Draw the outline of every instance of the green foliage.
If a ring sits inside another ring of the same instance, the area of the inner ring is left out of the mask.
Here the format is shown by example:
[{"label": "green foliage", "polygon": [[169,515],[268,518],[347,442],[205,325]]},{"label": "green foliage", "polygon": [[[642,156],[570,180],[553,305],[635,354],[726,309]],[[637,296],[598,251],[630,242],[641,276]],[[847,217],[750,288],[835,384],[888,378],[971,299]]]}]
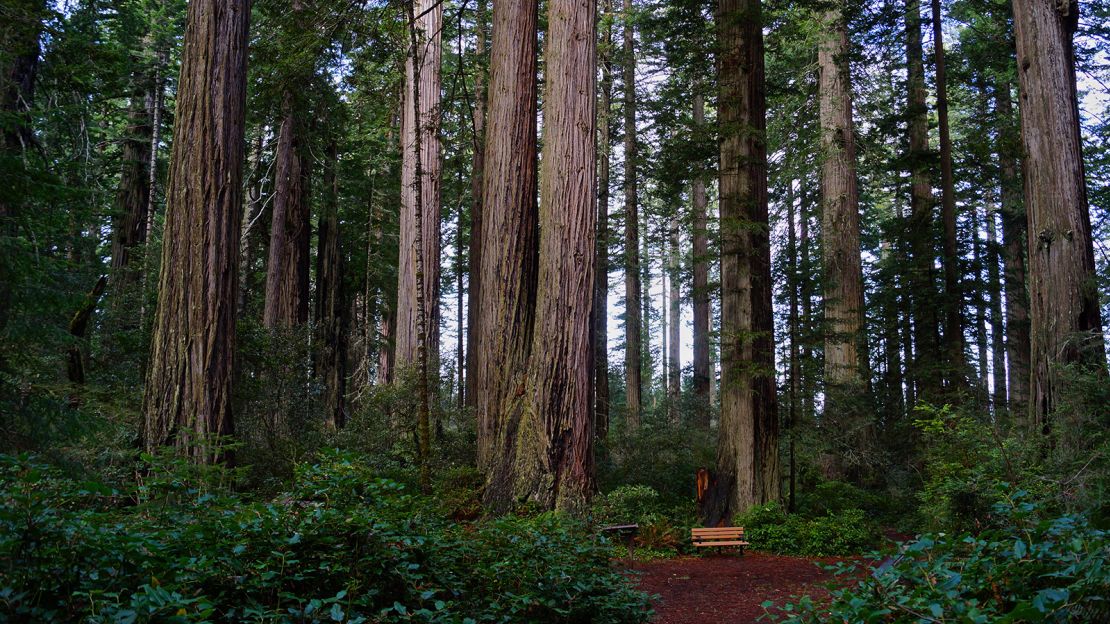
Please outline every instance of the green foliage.
[{"label": "green foliage", "polygon": [[857,554],[872,547],[877,543],[879,536],[877,528],[860,509],[848,509],[814,518],[807,518],[794,514],[788,514],[775,502],[757,506],[734,518],[733,525],[744,527],[746,539],[753,549],[779,554],[816,557]]},{"label": "green foliage", "polygon": [[642,622],[650,615],[645,595],[632,590],[624,577],[609,567],[609,548],[574,521],[550,513],[529,519],[512,517],[476,524],[455,524],[438,515],[426,499],[408,496],[399,484],[378,478],[358,456],[331,452],[312,465],[298,465],[293,485],[272,499],[255,500],[234,494],[192,474],[176,480],[165,464],[153,468],[156,485],[144,491],[75,481],[33,458],[0,456],[0,560],[0,621],[83,622],[612,622]]},{"label": "green foliage", "polygon": [[1110,535],[1090,526],[1082,514],[1042,518],[1026,493],[1001,491],[993,512],[998,525],[977,535],[934,534],[922,536],[904,546],[900,554],[867,571],[851,564],[838,566],[837,572],[845,587],[833,590],[831,606],[804,598],[785,607],[785,615],[778,620],[792,623],[843,622],[875,623],[958,622],[976,623],[1105,621],[1110,614],[1110,569],[1105,565],[1110,553]]}]

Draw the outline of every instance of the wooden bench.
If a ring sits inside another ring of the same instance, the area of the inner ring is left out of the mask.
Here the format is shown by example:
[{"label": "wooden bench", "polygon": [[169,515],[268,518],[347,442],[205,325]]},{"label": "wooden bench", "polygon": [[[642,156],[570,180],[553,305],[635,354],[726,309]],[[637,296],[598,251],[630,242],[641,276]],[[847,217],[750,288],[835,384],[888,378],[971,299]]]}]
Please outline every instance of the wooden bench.
[{"label": "wooden bench", "polygon": [[691,528],[691,537],[694,547],[729,547],[733,546],[741,548],[750,544],[744,540],[744,527],[720,527],[716,528]]}]

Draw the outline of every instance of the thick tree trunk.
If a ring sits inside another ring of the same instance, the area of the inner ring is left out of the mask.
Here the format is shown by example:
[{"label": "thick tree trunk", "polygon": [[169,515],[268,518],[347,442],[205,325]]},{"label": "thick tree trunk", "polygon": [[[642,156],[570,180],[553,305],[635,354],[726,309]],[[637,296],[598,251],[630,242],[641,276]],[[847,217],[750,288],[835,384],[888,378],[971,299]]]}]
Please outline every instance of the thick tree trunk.
[{"label": "thick tree trunk", "polygon": [[624,129],[624,198],[625,204],[624,255],[625,307],[624,323],[625,327],[625,369],[627,424],[632,431],[638,428],[641,420],[643,351],[642,344],[641,276],[637,170],[638,150],[636,120],[635,45],[632,0],[623,0],[624,20],[623,49]]},{"label": "thick tree trunk", "polygon": [[722,305],[721,320],[721,419],[713,500],[707,507],[704,519],[708,527],[727,522],[753,505],[779,499],[778,427],[774,361],[767,194],[767,161],[764,137],[766,129],[762,24],[759,0],[718,0],[719,87],[721,260]]},{"label": "thick tree trunk", "polygon": [[[420,254],[423,265],[422,298],[426,305],[425,334],[426,351],[433,372],[438,370],[439,353],[440,233],[440,151],[439,128],[440,121],[442,4],[431,0],[416,0],[413,8],[417,41],[415,53],[420,66],[415,73],[412,56],[406,60],[406,74],[401,119],[402,161],[400,226],[395,346],[396,364],[401,368],[416,366],[420,330],[416,312],[417,302],[416,255]],[[419,76],[419,120],[414,108],[413,76]],[[419,209],[422,221],[422,239],[417,241],[416,222]],[[417,157],[423,177],[419,184],[421,196],[417,198]],[[416,144],[420,144],[420,155],[415,152]]]},{"label": "thick tree trunk", "polygon": [[158,299],[143,409],[145,418],[142,439],[147,452],[163,445],[174,445],[198,462],[217,460],[219,450],[210,446],[213,436],[232,434],[232,384],[235,355],[235,320],[239,245],[249,4],[241,0],[195,0],[189,4],[178,91],[174,136],[190,138],[173,142],[167,191],[167,209]]},{"label": "thick tree trunk", "polygon": [[957,388],[965,385],[965,371],[967,366],[964,348],[962,309],[962,292],[957,241],[956,204],[953,174],[952,147],[950,135],[946,75],[946,65],[942,26],[942,14],[940,0],[931,0],[937,95],[937,109],[940,150],[943,238],[943,249],[942,262],[944,274],[945,294],[943,301],[944,317],[944,345],[946,353],[947,379],[950,387]]},{"label": "thick tree trunk", "polygon": [[[709,256],[707,222],[707,200],[705,180],[700,170],[694,178],[692,186],[692,281],[692,296],[693,318],[692,330],[693,370],[692,391],[699,401],[696,423],[703,428],[709,429],[711,408],[710,391],[711,378],[709,333],[710,319],[710,295],[708,283]],[[704,126],[704,97],[699,91],[693,95],[693,118],[695,129],[701,133]]]},{"label": "thick tree trunk", "polygon": [[347,359],[347,307],[342,278],[343,263],[341,251],[338,212],[338,184],[336,174],[338,156],[336,144],[329,145],[323,176],[324,202],[318,225],[318,243],[316,263],[316,285],[315,314],[318,336],[315,355],[315,375],[324,385],[325,424],[332,429],[341,428],[345,422],[346,367]]},{"label": "thick tree trunk", "polygon": [[939,298],[936,291],[934,274],[935,246],[933,234],[934,200],[930,179],[930,156],[926,95],[921,32],[920,0],[906,0],[907,65],[908,99],[907,103],[909,163],[911,175],[911,211],[909,217],[909,228],[911,252],[910,287],[915,349],[915,359],[911,368],[919,399],[934,400],[938,398],[942,383],[936,303]]},{"label": "thick tree trunk", "polygon": [[[597,227],[597,253],[595,265],[594,344],[594,416],[596,436],[600,441],[608,437],[610,408],[608,332],[609,254],[610,233],[609,210],[610,186],[612,78],[612,21],[607,19],[599,48],[599,62],[601,73],[598,119],[598,204]],[[612,0],[605,0],[603,9],[606,15],[612,14]]]},{"label": "thick tree trunk", "polygon": [[265,299],[263,313],[263,325],[268,328],[293,327],[302,325],[308,321],[309,295],[309,253],[311,230],[307,183],[311,172],[300,137],[303,131],[295,114],[292,94],[286,93],[283,103],[283,115],[276,148],[275,183],[267,267]]},{"label": "thick tree trunk", "polygon": [[67,377],[71,383],[80,385],[86,382],[83,345],[87,337],[88,326],[107,284],[107,276],[101,276],[69,322],[68,330],[73,341],[67,352]]},{"label": "thick tree trunk", "polygon": [[482,312],[480,305],[483,217],[484,207],[483,202],[485,167],[485,131],[487,100],[487,65],[485,59],[487,43],[487,0],[479,0],[476,17],[476,42],[475,55],[478,64],[475,75],[475,97],[472,119],[474,138],[471,185],[472,198],[467,297],[467,318],[466,341],[467,348],[465,398],[466,406],[477,409],[476,385],[478,361],[476,347],[481,338],[478,333],[479,323]]},{"label": "thick tree trunk", "polygon": [[1047,432],[1061,385],[1060,366],[1079,362],[1105,373],[1106,366],[1081,143],[1072,37],[1078,21],[1079,4],[1044,0],[1015,0],[1014,7],[1019,82],[1021,89],[1021,132],[1025,158],[1025,208],[1027,212],[1031,334],[1030,421]]},{"label": "thick tree trunk", "polygon": [[997,149],[999,154],[1003,243],[1004,279],[1006,298],[1006,335],[1009,406],[1014,414],[1026,414],[1029,398],[1030,350],[1029,297],[1026,279],[1026,212],[1021,200],[1021,191],[1014,154],[1021,149],[1014,119],[1009,82],[1001,82],[995,86],[995,98],[999,127],[999,141]]},{"label": "thick tree trunk", "polygon": [[[10,4],[6,4],[3,23],[0,27],[0,93],[0,201],[0,236],[18,236],[18,217],[28,179],[24,172],[26,164],[24,153],[31,147],[32,135],[29,114],[34,98],[40,48],[40,40],[46,9],[44,0],[15,0]],[[10,253],[0,254],[0,332],[7,326],[12,303],[12,286],[17,271]],[[0,355],[0,372],[8,368]]]},{"label": "thick tree trunk", "polygon": [[146,84],[144,79],[137,73],[131,78],[134,82],[128,114],[127,135],[123,142],[122,158],[123,164],[117,195],[116,210],[113,221],[113,232],[111,256],[111,266],[116,285],[123,286],[135,283],[141,275],[131,264],[133,251],[145,242],[147,233],[146,226],[150,192],[150,181],[149,168],[151,156],[151,139],[153,128],[151,118],[157,99],[153,84]]},{"label": "thick tree trunk", "polygon": [[549,0],[548,35],[545,41],[544,148],[541,177],[540,238],[535,323],[526,395],[529,405],[522,418],[518,437],[515,499],[534,501],[542,508],[582,513],[595,488],[591,394],[592,356],[590,342],[593,299],[596,207],[596,3],[591,0]]},{"label": "thick tree trunk", "polygon": [[796,500],[796,443],[798,416],[798,407],[801,391],[800,359],[799,339],[800,335],[798,278],[799,270],[796,224],[796,209],[793,189],[794,179],[788,179],[786,204],[787,210],[787,270],[786,287],[788,291],[788,319],[789,351],[787,395],[789,399],[789,411],[785,425],[788,442],[788,511],[794,512]]},{"label": "thick tree trunk", "polygon": [[474,382],[478,432],[478,466],[487,475],[486,502],[501,510],[511,506],[513,498],[516,440],[527,399],[525,388],[535,309],[537,216],[536,193],[537,142],[536,133],[537,80],[536,76],[538,3],[534,0],[508,0],[494,4],[492,45],[490,60],[490,94],[486,129],[481,270],[480,317],[477,342],[470,348],[476,363]]},{"label": "thick tree trunk", "polygon": [[860,229],[851,87],[848,65],[848,46],[847,25],[841,9],[836,7],[824,14],[825,34],[818,51],[822,161],[821,174],[823,270],[825,325],[825,381],[830,402],[825,410],[835,418],[849,405],[840,401],[863,391],[866,366],[866,340],[863,315],[864,292],[860,248]]}]

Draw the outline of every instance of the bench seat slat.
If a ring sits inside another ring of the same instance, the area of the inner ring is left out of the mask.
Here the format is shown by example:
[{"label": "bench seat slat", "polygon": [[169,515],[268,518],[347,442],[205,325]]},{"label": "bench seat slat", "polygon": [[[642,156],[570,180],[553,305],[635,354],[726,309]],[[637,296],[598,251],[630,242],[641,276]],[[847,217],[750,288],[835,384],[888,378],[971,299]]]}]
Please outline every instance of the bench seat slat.
[{"label": "bench seat slat", "polygon": [[720,541],[702,542],[697,541],[693,542],[694,547],[713,546],[747,546],[750,544],[745,541]]}]

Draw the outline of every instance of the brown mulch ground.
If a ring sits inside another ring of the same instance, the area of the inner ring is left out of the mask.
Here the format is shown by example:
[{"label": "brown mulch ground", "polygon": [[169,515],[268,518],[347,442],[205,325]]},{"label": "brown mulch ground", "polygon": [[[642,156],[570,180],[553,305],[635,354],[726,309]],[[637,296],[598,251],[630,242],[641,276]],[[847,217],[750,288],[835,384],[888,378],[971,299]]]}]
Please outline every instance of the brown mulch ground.
[{"label": "brown mulch ground", "polygon": [[743,555],[726,554],[631,563],[630,569],[639,573],[639,587],[650,594],[659,594],[653,605],[656,612],[654,624],[746,624],[755,622],[765,612],[761,604],[768,599],[779,604],[794,595],[808,594],[817,599],[828,594],[823,585],[832,576],[817,566],[815,562],[832,563],[837,559],[810,559],[748,552]]}]

